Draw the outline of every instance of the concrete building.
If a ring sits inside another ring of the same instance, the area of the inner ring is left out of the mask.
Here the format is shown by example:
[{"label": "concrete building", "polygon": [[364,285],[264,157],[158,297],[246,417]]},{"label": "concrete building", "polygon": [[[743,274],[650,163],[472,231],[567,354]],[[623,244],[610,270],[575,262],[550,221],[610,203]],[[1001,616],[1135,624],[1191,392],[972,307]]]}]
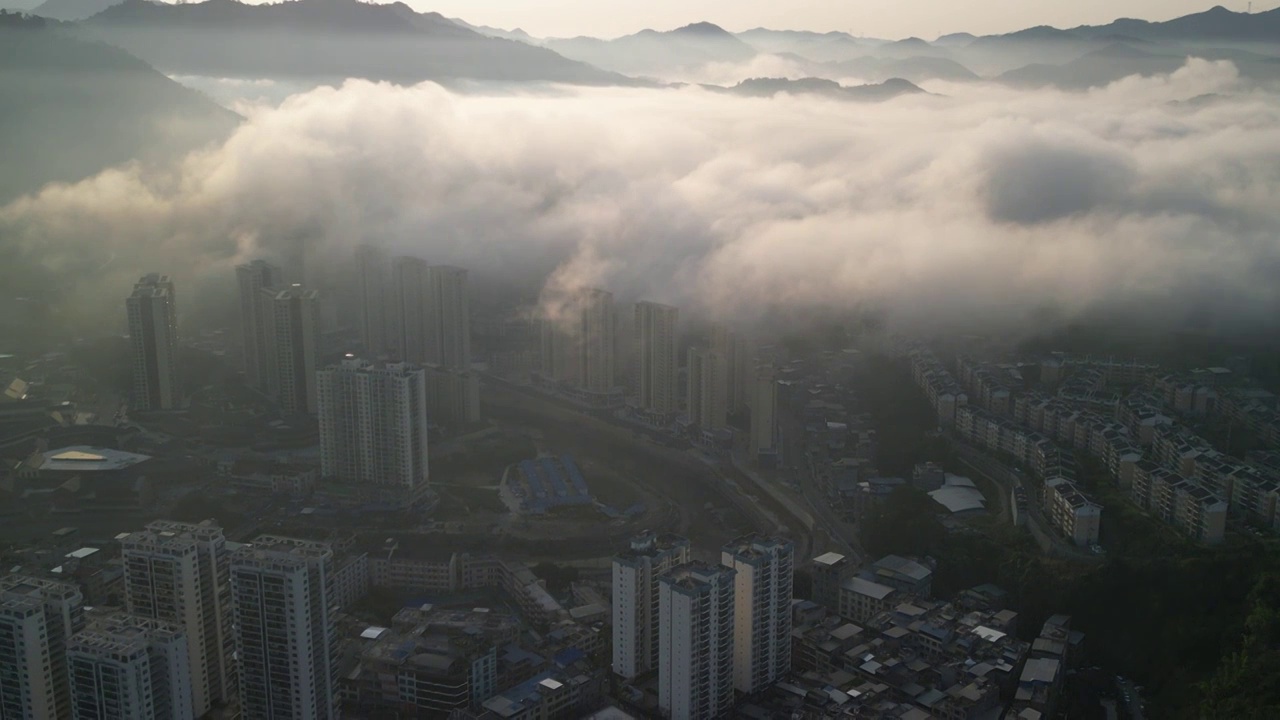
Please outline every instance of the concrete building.
[{"label": "concrete building", "polygon": [[268,309],[268,334],[270,345],[267,356],[267,392],[280,406],[284,414],[314,414],[317,410],[317,397],[315,379],[321,356],[321,312],[318,291],[305,289],[296,284],[286,289],[263,291]]},{"label": "concrete building", "polygon": [[458,371],[468,371],[471,367],[471,342],[468,273],[466,269],[448,266],[434,265],[426,269],[427,291],[426,297],[427,343],[427,363]]},{"label": "concrete building", "polygon": [[240,665],[239,691],[242,715],[245,720],[332,720],[337,716],[335,695],[337,635],[332,611],[334,603],[333,551],[322,543],[263,535],[237,550],[231,558],[231,591],[235,625],[235,646]]},{"label": "concrete building", "polygon": [[679,409],[678,386],[678,322],[679,312],[677,308],[650,302],[640,302],[635,305],[634,329],[636,350],[638,354],[638,386],[639,404],[642,409],[663,415],[676,413]]},{"label": "concrete building", "polygon": [[749,341],[742,333],[731,331],[725,324],[717,324],[712,327],[710,335],[710,347],[724,358],[727,376],[726,383],[726,401],[729,412],[737,412],[751,405],[751,375],[754,364],[754,355],[751,350]]},{"label": "concrete building", "polygon": [[191,680],[186,634],[179,626],[161,621],[119,613],[114,613],[96,620],[70,640],[67,653],[73,711],[75,720],[190,720],[194,718]]},{"label": "concrete building", "polygon": [[379,357],[390,349],[388,334],[388,308],[391,291],[388,262],[385,252],[376,246],[365,244],[358,246],[355,254],[357,289],[357,322],[362,345],[370,356]]},{"label": "concrete building", "polygon": [[894,588],[860,577],[850,577],[841,586],[840,592],[839,615],[859,623],[863,623],[894,606],[898,601],[898,593]]},{"label": "concrete building", "polygon": [[832,612],[839,612],[840,587],[856,569],[854,563],[846,556],[833,552],[829,552],[814,558],[812,570],[812,600]]},{"label": "concrete building", "polygon": [[735,588],[734,569],[702,563],[689,563],[673,569],[662,576],[659,582],[659,709],[665,716],[674,720],[701,720],[726,716],[734,703]]},{"label": "concrete building", "polygon": [[140,410],[167,410],[177,408],[181,401],[177,354],[178,348],[176,309],[172,283],[167,276],[152,274],[141,278],[126,302],[126,307],[131,348],[132,378],[131,407]]},{"label": "concrete building", "polygon": [[428,480],[428,453],[426,379],[424,371],[416,366],[405,364],[387,364],[383,368],[349,356],[340,363],[317,373],[322,476],[371,487],[396,491],[407,497],[415,497],[426,488]]},{"label": "concrete building", "polygon": [[577,291],[566,298],[557,301],[540,322],[540,346],[541,376],[549,381],[578,390],[586,396],[605,396],[614,391],[616,370],[615,360],[617,337],[612,293],[606,291],[588,288]]},{"label": "concrete building", "polygon": [[268,304],[263,290],[280,288],[284,286],[283,272],[279,267],[261,260],[255,260],[250,263],[237,266],[236,271],[239,293],[241,334],[244,366],[247,385],[264,392],[267,388],[268,355],[272,342],[269,335]]},{"label": "concrete building", "polygon": [[749,534],[722,547],[721,564],[735,570],[734,667],[734,686],[737,691],[751,695],[784,678],[790,670],[791,654],[791,609],[794,566],[794,545],[790,541]]},{"label": "concrete building", "polygon": [[401,360],[417,364],[425,364],[431,355],[430,342],[431,334],[428,319],[428,287],[427,274],[429,266],[424,260],[412,257],[398,257],[393,260],[391,268],[391,295],[389,308],[390,322],[393,336],[392,341],[399,351],[398,355]]},{"label": "concrete building", "polygon": [[725,427],[727,423],[728,399],[728,376],[725,358],[715,350],[699,348],[690,348],[688,355],[687,413],[690,421],[704,431],[717,430]]},{"label": "concrete building", "polygon": [[773,368],[769,366],[763,366],[756,369],[750,408],[751,414],[750,450],[752,459],[765,462],[769,456],[777,456],[777,428],[776,424],[777,402],[777,384]]},{"label": "concrete building", "polygon": [[12,574],[0,581],[0,717],[27,720],[68,720],[73,717],[70,701],[70,685],[67,672],[66,655],[68,639],[83,628],[82,592],[71,584]]},{"label": "concrete building", "polygon": [[1052,523],[1061,533],[1078,546],[1085,546],[1098,543],[1102,507],[1088,499],[1073,482],[1062,478],[1049,478],[1044,483],[1044,508]]},{"label": "concrete building", "polygon": [[687,539],[672,535],[659,535],[647,532],[632,539],[629,548],[615,556],[612,563],[612,592],[613,672],[627,680],[657,668],[659,652],[659,579],[663,573],[690,560],[690,545]]},{"label": "concrete building", "polygon": [[481,420],[479,389],[479,376],[472,371],[453,369],[435,365],[423,366],[427,385],[426,396],[428,421],[433,425],[454,431]]},{"label": "concrete building", "polygon": [[182,628],[185,632],[191,680],[192,707],[195,716],[205,715],[215,704],[228,702],[234,694],[235,672],[228,587],[229,557],[222,529],[209,520],[198,524],[156,521],[147,525],[146,530],[130,534],[121,539],[125,576],[125,595],[128,612],[137,617],[164,621]]}]

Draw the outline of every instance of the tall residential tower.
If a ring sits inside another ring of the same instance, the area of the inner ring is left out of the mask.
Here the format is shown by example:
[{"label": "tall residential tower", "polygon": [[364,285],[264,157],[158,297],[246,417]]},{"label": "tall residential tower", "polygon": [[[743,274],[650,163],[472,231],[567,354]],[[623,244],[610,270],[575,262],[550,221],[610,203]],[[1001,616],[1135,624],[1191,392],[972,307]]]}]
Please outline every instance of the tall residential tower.
[{"label": "tall residential tower", "polygon": [[132,295],[125,301],[130,339],[133,381],[131,399],[133,408],[143,410],[165,410],[177,408],[181,401],[177,359],[178,346],[176,312],[172,283],[167,276],[151,275],[145,276],[135,285]]},{"label": "tall residential tower", "polygon": [[744,694],[754,694],[784,678],[791,668],[791,610],[794,558],[794,545],[789,541],[750,535],[731,542],[722,548],[722,565],[735,570],[734,671],[734,688]]},{"label": "tall residential tower", "polygon": [[658,667],[659,635],[659,578],[665,572],[689,561],[690,545],[687,539],[672,535],[657,535],[647,532],[632,539],[629,549],[614,557],[612,565],[613,613],[613,672],[628,680]]},{"label": "tall residential tower", "polygon": [[733,569],[702,563],[690,563],[673,569],[661,577],[659,591],[660,630],[658,672],[659,708],[667,717],[685,720],[703,720],[726,716],[734,701],[734,630],[735,583]]},{"label": "tall residential tower", "polygon": [[422,368],[407,364],[390,364],[379,366],[349,356],[340,363],[317,373],[322,474],[326,477],[368,486],[399,491],[408,497],[418,496],[428,483],[428,452],[426,378]]},{"label": "tall residential tower", "polygon": [[267,297],[262,290],[281,288],[284,284],[283,272],[279,267],[261,260],[257,260],[236,267],[240,306],[240,323],[246,380],[251,387],[263,391],[267,389],[268,354],[270,349],[268,308]]},{"label": "tall residential tower", "polygon": [[679,411],[678,380],[678,320],[679,312],[677,308],[650,302],[642,302],[635,305],[634,328],[638,358],[638,380],[639,404],[642,409],[665,415]]}]

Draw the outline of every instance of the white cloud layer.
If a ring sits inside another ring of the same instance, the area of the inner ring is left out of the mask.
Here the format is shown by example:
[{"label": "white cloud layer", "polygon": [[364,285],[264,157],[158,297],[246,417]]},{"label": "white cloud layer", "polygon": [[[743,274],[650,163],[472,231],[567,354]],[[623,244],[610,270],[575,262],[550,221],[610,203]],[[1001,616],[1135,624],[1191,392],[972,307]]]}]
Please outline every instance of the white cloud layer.
[{"label": "white cloud layer", "polygon": [[1023,92],[982,84],[931,88],[944,94],[865,104],[811,97],[739,98],[699,90],[575,89],[505,96],[458,96],[432,84],[404,87],[356,81],[291,97],[275,108],[258,108],[226,145],[193,154],[175,169],[118,168],[74,185],[52,186],[0,209],[0,237],[17,244],[26,256],[77,279],[77,299],[108,298],[113,312],[127,280],[145,270],[169,271],[196,288],[232,285],[230,266],[261,254],[278,255],[305,243],[310,259],[342,259],[358,241],[381,242],[401,252],[472,268],[477,281],[534,273],[564,286],[595,285],[614,290],[621,300],[655,299],[702,312],[748,318],[779,307],[877,307],[901,323],[1014,326],[1045,307],[1066,318],[1085,312],[1125,312],[1180,325],[1192,319],[1226,329],[1276,318],[1280,265],[1280,97],[1241,87],[1232,65],[1193,60],[1171,77],[1127,79],[1090,93]]}]

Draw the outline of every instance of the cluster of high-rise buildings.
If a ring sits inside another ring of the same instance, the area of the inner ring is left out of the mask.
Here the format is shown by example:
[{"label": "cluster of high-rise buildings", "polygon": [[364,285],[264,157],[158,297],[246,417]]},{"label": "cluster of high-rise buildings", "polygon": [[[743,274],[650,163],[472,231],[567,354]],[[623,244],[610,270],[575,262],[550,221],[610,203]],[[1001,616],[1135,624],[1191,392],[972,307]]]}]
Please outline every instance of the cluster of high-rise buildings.
[{"label": "cluster of high-rise buildings", "polygon": [[335,718],[336,637],[334,623],[339,583],[333,551],[327,544],[265,536],[232,549],[217,525],[158,521],[121,538],[125,608],[90,612],[78,587],[68,582],[16,575],[0,580],[0,703],[5,718],[97,720],[111,718],[150,720],[161,718],[198,718],[238,698],[242,718]]},{"label": "cluster of high-rise buildings", "polygon": [[699,429],[708,442],[723,441],[731,415],[747,410],[751,412],[751,431],[747,438],[752,456],[773,449],[776,432],[776,380],[771,366],[758,366],[746,337],[722,324],[714,325],[706,336],[681,353],[680,309],[647,300],[633,305],[630,343],[625,341],[611,292],[588,287],[546,303],[545,316],[539,322],[539,367],[542,380],[571,395],[578,402],[597,407],[619,407],[627,402],[626,385],[630,385],[634,416],[658,428],[680,423]]},{"label": "cluster of high-rise buildings", "polygon": [[722,548],[720,564],[691,561],[689,541],[677,536],[646,534],[633,538],[630,547],[613,560],[613,672],[627,681],[654,671],[658,673],[658,706],[670,718],[712,718],[725,715],[735,703],[735,693],[753,695],[785,677],[791,668],[791,614],[794,549],[789,541],[752,535],[734,541]]}]

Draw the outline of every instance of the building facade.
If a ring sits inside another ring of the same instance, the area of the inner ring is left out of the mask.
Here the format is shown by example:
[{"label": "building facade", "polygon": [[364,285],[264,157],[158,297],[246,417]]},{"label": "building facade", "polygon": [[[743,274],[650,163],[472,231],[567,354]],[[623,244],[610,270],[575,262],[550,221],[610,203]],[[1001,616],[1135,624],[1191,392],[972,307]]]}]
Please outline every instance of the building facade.
[{"label": "building facade", "polygon": [[659,709],[666,717],[683,720],[700,720],[727,716],[734,703],[735,585],[733,568],[703,563],[689,563],[675,568],[663,575],[659,582]]},{"label": "building facade", "polygon": [[278,402],[284,414],[315,414],[317,410],[317,396],[315,378],[321,355],[321,310],[318,292],[294,285],[288,289],[264,291],[268,308],[270,347],[268,354],[268,393]]},{"label": "building facade", "polygon": [[735,570],[734,669],[734,685],[736,690],[749,695],[760,691],[785,677],[790,670],[791,654],[791,608],[794,565],[794,545],[789,541],[752,535],[736,540],[722,548],[721,564]]},{"label": "building facade", "polygon": [[246,381],[250,386],[262,391],[267,390],[268,353],[272,343],[269,337],[268,305],[263,291],[283,287],[284,283],[283,272],[279,267],[261,260],[257,260],[236,267],[236,273],[239,292],[241,337]]},{"label": "building facade", "polygon": [[428,426],[425,372],[419,367],[406,364],[388,364],[381,367],[350,357],[318,373],[320,435],[322,476],[399,492],[411,497],[425,489],[428,481]]},{"label": "building facade", "polygon": [[209,520],[198,524],[163,521],[149,523],[145,531],[132,533],[121,539],[125,576],[125,599],[129,614],[142,618],[160,620],[180,627],[185,633],[191,681],[192,708],[196,717],[205,714],[215,705],[229,701],[234,694],[236,682],[228,589],[229,557],[223,530]]},{"label": "building facade", "polygon": [[628,679],[657,668],[659,649],[659,578],[672,568],[689,562],[690,545],[687,539],[672,535],[658,535],[648,532],[632,539],[628,549],[614,557],[612,565],[613,660],[612,667],[614,673]]},{"label": "building facade", "polygon": [[719,430],[727,425],[728,400],[728,379],[727,366],[724,356],[712,349],[690,348],[688,355],[688,367],[687,410],[690,421],[704,430]]},{"label": "building facade", "polygon": [[141,410],[167,410],[177,408],[181,401],[177,355],[178,347],[176,311],[172,294],[172,284],[166,276],[148,275],[141,279],[126,302],[126,308],[131,348],[132,380],[131,407]]},{"label": "building facade", "polygon": [[73,717],[70,700],[70,687],[66,662],[67,641],[84,627],[83,595],[73,584],[11,574],[0,581],[0,717],[27,720],[68,720]]},{"label": "building facade", "polygon": [[650,302],[642,302],[635,305],[634,321],[635,343],[638,356],[638,380],[637,384],[639,404],[642,409],[661,414],[671,414],[679,411],[678,380],[678,322],[679,312],[677,308]]},{"label": "building facade", "polygon": [[333,554],[328,544],[263,535],[236,551],[231,559],[231,590],[235,629],[235,645],[240,664],[239,689],[242,717],[246,720],[332,720],[337,716],[335,687],[337,636],[332,610],[334,602]]},{"label": "building facade", "polygon": [[177,625],[120,613],[116,613],[93,621],[89,627],[71,639],[67,653],[74,720],[194,720],[190,670],[185,632]]}]

